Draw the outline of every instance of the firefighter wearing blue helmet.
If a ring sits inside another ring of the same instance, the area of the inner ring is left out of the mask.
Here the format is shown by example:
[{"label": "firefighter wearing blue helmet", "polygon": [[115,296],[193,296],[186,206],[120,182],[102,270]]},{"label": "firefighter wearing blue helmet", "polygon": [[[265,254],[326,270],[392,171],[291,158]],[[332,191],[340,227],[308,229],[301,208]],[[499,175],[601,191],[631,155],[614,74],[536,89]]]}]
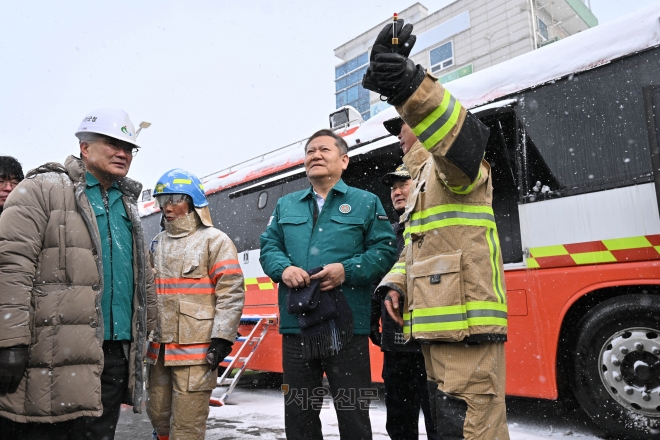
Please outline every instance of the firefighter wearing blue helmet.
[{"label": "firefighter wearing blue helmet", "polygon": [[196,176],[182,169],[173,169],[164,174],[157,182],[154,192],[154,196],[160,207],[164,206],[160,202],[164,202],[173,198],[181,199],[186,196],[189,198],[189,208],[195,210],[200,217],[203,224],[212,227],[213,225],[208,208],[208,202],[205,196],[203,184]]},{"label": "firefighter wearing blue helmet", "polygon": [[204,439],[211,392],[216,386],[218,364],[231,352],[242,312],[244,300],[244,281],[234,244],[224,233],[213,227],[202,183],[195,175],[180,169],[172,169],[159,179],[154,192],[157,207],[162,210],[164,230],[155,237],[151,244],[151,254],[155,273],[158,296],[158,326],[151,336],[147,354],[149,373],[147,412],[159,439]]}]

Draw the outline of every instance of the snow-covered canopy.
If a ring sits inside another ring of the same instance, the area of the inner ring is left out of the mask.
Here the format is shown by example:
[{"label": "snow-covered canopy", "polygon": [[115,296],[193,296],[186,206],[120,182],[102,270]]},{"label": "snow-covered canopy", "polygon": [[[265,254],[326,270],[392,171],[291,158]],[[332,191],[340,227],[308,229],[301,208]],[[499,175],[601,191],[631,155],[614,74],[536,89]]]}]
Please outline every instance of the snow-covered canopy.
[{"label": "snow-covered canopy", "polygon": [[[573,73],[591,69],[616,59],[660,44],[660,2],[623,17],[595,27],[554,43],[448,83],[444,86],[466,107],[473,109],[505,96],[564,77]],[[250,163],[236,170],[230,170],[223,174],[213,175],[204,180],[205,189],[208,194],[268,175],[301,164],[303,159],[303,146],[302,141],[269,156],[263,156],[261,161]],[[350,146],[383,137],[389,136],[382,124],[385,120],[398,116],[394,108],[389,108],[374,116],[345,138]],[[144,216],[156,211],[152,202],[140,203],[140,215]]]}]

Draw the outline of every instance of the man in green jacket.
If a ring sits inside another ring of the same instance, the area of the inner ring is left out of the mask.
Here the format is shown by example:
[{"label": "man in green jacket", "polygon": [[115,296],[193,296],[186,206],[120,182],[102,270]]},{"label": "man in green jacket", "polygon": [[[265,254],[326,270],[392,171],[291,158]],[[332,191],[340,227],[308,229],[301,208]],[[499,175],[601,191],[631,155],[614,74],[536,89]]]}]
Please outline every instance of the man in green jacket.
[{"label": "man in green jacket", "polygon": [[[305,147],[304,165],[311,187],[280,198],[266,230],[261,236],[261,263],[266,274],[279,284],[280,331],[283,335],[283,362],[285,401],[285,426],[287,439],[322,439],[321,423],[319,416],[323,393],[322,382],[323,372],[327,376],[337,412],[341,439],[372,439],[368,408],[370,398],[375,397],[371,389],[368,337],[369,327],[371,283],[381,277],[390,269],[396,258],[395,238],[381,202],[374,194],[346,185],[340,177],[349,164],[347,143],[331,130],[320,130],[310,137]],[[353,335],[336,353],[313,359],[304,358],[298,316],[287,313],[287,294],[290,288],[303,288],[318,280],[321,290],[326,292],[339,288],[345,297],[352,313]],[[323,270],[311,277],[306,270],[321,266]]]}]

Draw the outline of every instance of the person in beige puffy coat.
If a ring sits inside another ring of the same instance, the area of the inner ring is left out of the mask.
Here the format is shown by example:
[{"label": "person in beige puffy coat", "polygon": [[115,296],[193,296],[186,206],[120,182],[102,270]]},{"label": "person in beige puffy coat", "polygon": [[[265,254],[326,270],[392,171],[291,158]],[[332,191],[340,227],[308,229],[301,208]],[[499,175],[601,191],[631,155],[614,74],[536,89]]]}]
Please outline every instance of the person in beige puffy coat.
[{"label": "person in beige puffy coat", "polygon": [[244,282],[235,247],[230,239],[221,231],[213,227],[202,185],[197,177],[183,170],[175,169],[165,174],[159,181],[154,192],[157,205],[162,209],[164,230],[153,239],[151,248],[158,295],[158,323],[148,348],[147,412],[159,439],[182,440],[204,440],[211,393],[217,384],[217,366],[230,352],[237,333],[244,302]]},{"label": "person in beige puffy coat", "polygon": [[[69,156],[64,165],[49,163],[31,171],[8,197],[0,222],[0,315],[4,317],[0,322],[0,417],[1,439],[113,439],[121,402],[133,405],[134,412],[140,412],[143,401],[143,362],[148,331],[155,328],[156,302],[153,274],[149,266],[136,200],[141,191],[141,184],[125,177],[137,148],[132,125],[124,111],[104,109],[94,114],[76,134],[80,140],[81,159]],[[121,290],[123,304],[116,304],[126,311],[121,327],[129,330],[120,338],[106,338],[105,311],[102,306],[104,293],[111,284],[105,274],[125,273],[128,266],[131,270],[130,285]],[[108,237],[109,227],[100,232],[99,226],[103,221],[131,245],[123,262],[117,262],[102,255],[106,239],[117,246],[116,236]],[[111,213],[98,214],[89,190],[112,195]],[[125,133],[113,128],[118,120],[125,128]]]}]

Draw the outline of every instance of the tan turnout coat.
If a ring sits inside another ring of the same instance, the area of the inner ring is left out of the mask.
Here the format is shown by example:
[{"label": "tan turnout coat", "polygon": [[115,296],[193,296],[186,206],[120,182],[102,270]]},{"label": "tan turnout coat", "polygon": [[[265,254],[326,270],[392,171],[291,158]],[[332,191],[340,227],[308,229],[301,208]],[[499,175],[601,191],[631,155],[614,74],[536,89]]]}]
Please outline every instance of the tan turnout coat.
[{"label": "tan turnout coat", "polygon": [[[29,345],[29,360],[27,369],[17,391],[0,397],[0,416],[19,422],[53,423],[85,416],[100,416],[102,412],[100,379],[103,368],[103,348],[104,333],[101,300],[103,289],[103,274],[100,237],[94,212],[84,191],[86,168],[80,159],[70,156],[64,166],[54,163],[47,164],[29,173],[8,198],[0,222],[0,317],[0,347]],[[125,177],[117,182],[123,195],[122,199],[133,226],[133,247],[134,285],[131,347],[129,363],[129,382],[125,402],[134,406],[134,411],[139,413],[143,398],[143,364],[147,331],[155,327],[156,303],[153,273],[147,263],[142,229],[136,204],[142,185]]]},{"label": "tan turnout coat", "polygon": [[149,362],[156,363],[161,342],[165,344],[164,366],[206,365],[205,356],[212,338],[220,338],[233,342],[236,337],[244,302],[244,282],[235,246],[226,234],[216,228],[203,225],[195,211],[184,217],[173,221],[167,230],[156,236],[150,245],[156,277],[158,297],[158,325],[148,349]]},{"label": "tan turnout coat", "polygon": [[[405,296],[404,311],[404,333],[417,339],[431,341],[455,342],[467,339],[503,341],[507,332],[506,292],[498,234],[492,209],[492,188],[490,167],[483,157],[489,130],[474,119],[466,123],[467,118],[473,118],[432,76],[427,75],[421,86],[398,110],[404,120],[413,130],[419,139],[404,157],[404,162],[415,183],[405,211],[401,218],[405,225],[404,236],[405,246],[399,260],[382,281],[379,288],[395,289]],[[460,166],[471,161],[476,177],[472,180]]]}]

